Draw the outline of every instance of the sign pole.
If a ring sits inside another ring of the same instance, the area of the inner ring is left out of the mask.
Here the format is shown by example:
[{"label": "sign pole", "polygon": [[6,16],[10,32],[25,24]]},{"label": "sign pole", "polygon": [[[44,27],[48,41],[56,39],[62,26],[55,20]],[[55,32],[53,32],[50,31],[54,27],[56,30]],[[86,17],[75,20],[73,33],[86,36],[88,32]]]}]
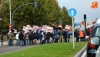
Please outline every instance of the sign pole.
[{"label": "sign pole", "polygon": [[74,36],[74,15],[75,17],[77,13],[76,9],[72,8],[68,10],[68,14],[71,18],[72,16],[72,31],[73,43],[73,49],[75,49]]},{"label": "sign pole", "polygon": [[72,17],[72,31],[73,43],[73,49],[75,49],[74,38],[74,17]]}]

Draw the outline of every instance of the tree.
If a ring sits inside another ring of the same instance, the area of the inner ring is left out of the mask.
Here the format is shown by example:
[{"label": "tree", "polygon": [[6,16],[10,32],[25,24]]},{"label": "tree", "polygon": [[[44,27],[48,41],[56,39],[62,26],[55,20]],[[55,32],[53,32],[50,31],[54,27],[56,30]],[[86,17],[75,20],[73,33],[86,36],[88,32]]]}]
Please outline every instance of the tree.
[{"label": "tree", "polygon": [[[69,22],[65,20],[68,18],[69,21],[69,18],[71,17],[68,16],[66,8],[65,9],[61,9],[58,5],[58,2],[55,0],[20,0],[22,1],[15,0],[11,0],[11,4],[12,10],[11,9],[12,13],[13,13],[15,9],[19,7],[21,5],[29,3],[34,3],[36,1],[38,3],[38,7],[36,9],[33,4],[23,6],[18,9],[13,16],[13,19],[15,22],[14,28],[18,28],[16,29],[21,28],[23,28],[21,27],[28,24],[33,25],[39,25],[39,26],[44,24],[45,26],[45,24],[50,25],[49,22],[53,23],[54,22],[58,22],[59,18],[60,20],[62,16],[63,17],[65,18],[62,18],[64,23],[63,24],[65,24],[67,22]],[[2,14],[3,22],[5,24],[4,27],[5,28],[7,28],[9,24],[9,3],[7,1],[9,0],[3,2],[2,10]],[[66,13],[67,14],[64,13],[65,11]],[[70,24],[70,23],[71,22],[67,23]]]},{"label": "tree", "polygon": [[72,20],[70,16],[68,14],[68,9],[67,11],[66,7],[63,7],[61,11],[61,16],[62,14],[61,18],[63,23],[62,22],[63,25],[68,24],[66,25],[71,25]]}]

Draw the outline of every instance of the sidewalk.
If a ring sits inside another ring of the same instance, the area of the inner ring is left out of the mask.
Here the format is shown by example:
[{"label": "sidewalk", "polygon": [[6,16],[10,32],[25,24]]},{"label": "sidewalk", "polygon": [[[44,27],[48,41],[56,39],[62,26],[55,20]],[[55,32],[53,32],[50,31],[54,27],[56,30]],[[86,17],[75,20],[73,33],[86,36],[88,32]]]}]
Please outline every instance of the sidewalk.
[{"label": "sidewalk", "polygon": [[[3,46],[7,46],[8,45],[8,41],[4,41],[3,44]],[[13,43],[14,43],[15,45],[16,41],[15,39]],[[1,46],[1,41],[0,43],[0,48]]]},{"label": "sidewalk", "polygon": [[[8,46],[8,44],[6,40],[3,44],[3,45],[4,46],[0,46],[0,55],[3,54],[9,53],[21,50],[33,47],[38,46],[40,45],[31,45],[21,46],[17,46],[14,44],[14,46]],[[16,41],[14,41],[15,44]],[[0,44],[1,45],[1,42]]]}]

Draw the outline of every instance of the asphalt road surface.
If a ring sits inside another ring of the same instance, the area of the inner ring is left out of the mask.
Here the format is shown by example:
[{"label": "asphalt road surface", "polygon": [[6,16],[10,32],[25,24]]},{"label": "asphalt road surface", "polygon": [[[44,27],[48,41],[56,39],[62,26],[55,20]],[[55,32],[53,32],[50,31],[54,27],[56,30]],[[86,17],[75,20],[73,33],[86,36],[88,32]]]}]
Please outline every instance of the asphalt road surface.
[{"label": "asphalt road surface", "polygon": [[21,50],[32,47],[38,46],[40,45],[33,45],[21,46],[9,46],[5,45],[7,46],[0,46],[0,54],[3,54],[13,52]]}]

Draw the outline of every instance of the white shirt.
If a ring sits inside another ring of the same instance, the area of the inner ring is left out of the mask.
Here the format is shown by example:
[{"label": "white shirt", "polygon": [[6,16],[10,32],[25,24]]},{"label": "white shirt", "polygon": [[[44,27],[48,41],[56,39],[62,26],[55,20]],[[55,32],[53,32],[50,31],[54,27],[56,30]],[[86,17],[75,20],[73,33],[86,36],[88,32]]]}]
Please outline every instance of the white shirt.
[{"label": "white shirt", "polygon": [[16,36],[16,39],[19,39],[19,34],[17,32]]}]

